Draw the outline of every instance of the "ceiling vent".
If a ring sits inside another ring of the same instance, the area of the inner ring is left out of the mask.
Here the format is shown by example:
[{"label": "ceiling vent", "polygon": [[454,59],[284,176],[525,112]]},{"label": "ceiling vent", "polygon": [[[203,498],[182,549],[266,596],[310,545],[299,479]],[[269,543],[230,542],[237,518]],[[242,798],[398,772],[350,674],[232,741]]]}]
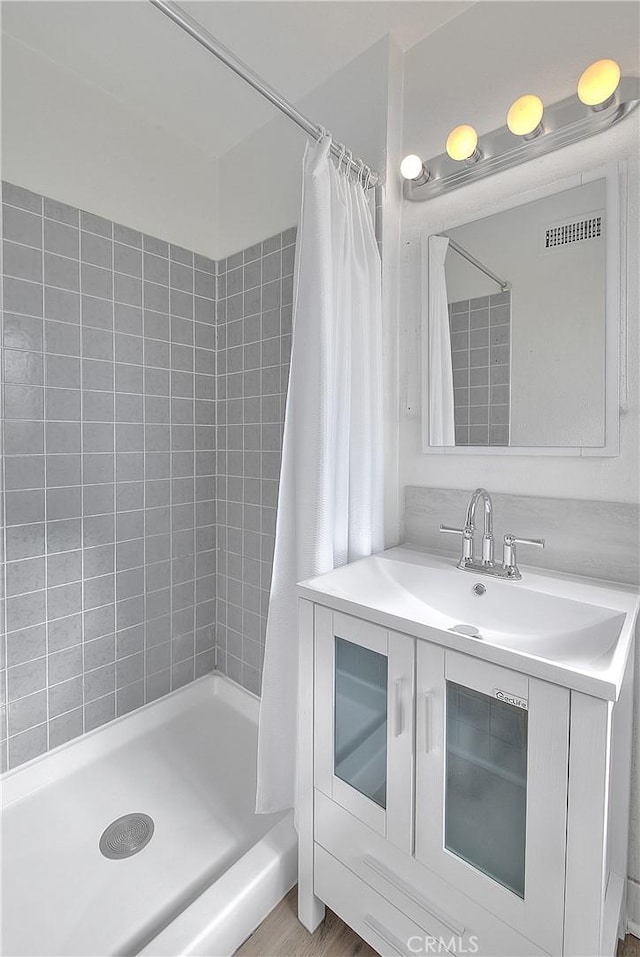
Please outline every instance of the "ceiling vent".
[{"label": "ceiling vent", "polygon": [[601,210],[586,217],[582,216],[568,221],[559,222],[551,225],[545,229],[543,247],[545,251],[549,251],[587,241],[599,239],[603,235],[604,225],[604,216]]}]

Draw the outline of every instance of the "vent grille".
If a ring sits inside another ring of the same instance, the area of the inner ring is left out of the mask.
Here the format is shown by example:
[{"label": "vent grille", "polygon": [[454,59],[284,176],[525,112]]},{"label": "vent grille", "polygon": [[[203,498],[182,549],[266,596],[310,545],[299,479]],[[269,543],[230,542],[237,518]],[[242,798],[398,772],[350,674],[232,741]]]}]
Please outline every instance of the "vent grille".
[{"label": "vent grille", "polygon": [[568,222],[551,225],[545,230],[544,241],[544,249],[548,251],[553,249],[600,238],[603,230],[603,215],[599,213],[588,217]]}]

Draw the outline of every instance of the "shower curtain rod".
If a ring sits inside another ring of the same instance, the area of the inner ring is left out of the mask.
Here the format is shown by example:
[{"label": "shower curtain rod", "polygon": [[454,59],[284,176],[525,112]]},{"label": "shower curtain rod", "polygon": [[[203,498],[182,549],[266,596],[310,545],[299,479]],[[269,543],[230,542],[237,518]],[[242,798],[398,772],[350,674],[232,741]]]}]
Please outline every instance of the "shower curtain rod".
[{"label": "shower curtain rod", "polygon": [[[172,0],[150,0],[150,2],[217,58],[305,131],[308,135],[318,139],[324,132],[323,128],[313,123],[233,53]],[[346,160],[354,172],[362,173],[362,167],[369,172],[368,187],[380,186],[381,182],[380,174],[364,164],[358,159],[351,158]],[[344,146],[331,142],[330,152],[337,158],[346,156]]]},{"label": "shower curtain rod", "polygon": [[508,291],[511,287],[511,282],[501,279],[470,253],[450,237],[444,236],[449,242],[450,247],[463,258],[482,272],[488,277],[497,283],[503,292]]}]

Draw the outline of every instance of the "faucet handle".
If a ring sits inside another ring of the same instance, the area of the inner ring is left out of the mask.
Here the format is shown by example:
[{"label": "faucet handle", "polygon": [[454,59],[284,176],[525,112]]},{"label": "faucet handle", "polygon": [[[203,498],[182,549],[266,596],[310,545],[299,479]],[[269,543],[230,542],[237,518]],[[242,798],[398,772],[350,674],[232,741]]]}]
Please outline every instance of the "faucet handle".
[{"label": "faucet handle", "polygon": [[473,547],[473,528],[467,525],[462,528],[456,528],[440,524],[439,529],[440,533],[460,534],[463,540],[462,559],[463,561],[472,559]]},{"label": "faucet handle", "polygon": [[519,538],[507,533],[504,537],[504,545],[511,546],[517,544],[521,544],[535,546],[541,548],[545,547],[545,539],[537,539]]},{"label": "faucet handle", "polygon": [[505,534],[503,541],[503,568],[508,569],[513,568],[518,575],[516,560],[516,544],[530,545],[541,548],[545,547],[545,539],[535,539],[519,538],[509,534]]}]

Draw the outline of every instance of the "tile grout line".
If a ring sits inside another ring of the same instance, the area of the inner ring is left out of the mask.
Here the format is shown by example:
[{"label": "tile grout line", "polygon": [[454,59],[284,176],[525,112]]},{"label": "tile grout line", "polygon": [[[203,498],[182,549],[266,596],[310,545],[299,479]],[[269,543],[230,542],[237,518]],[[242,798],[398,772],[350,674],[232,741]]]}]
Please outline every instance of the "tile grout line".
[{"label": "tile grout line", "polygon": [[168,417],[169,421],[169,451],[168,455],[169,467],[169,526],[168,530],[169,542],[169,607],[168,611],[169,619],[169,689],[174,691],[174,636],[173,605],[174,561],[173,509],[174,501],[173,472],[173,403],[174,373],[172,357],[173,347],[173,311],[171,302],[172,282],[172,270],[171,247],[169,243],[167,248],[168,268],[168,307],[167,305],[169,328],[168,333],[169,339],[168,352],[169,373],[168,377],[169,405]]},{"label": "tile grout line", "polygon": [[85,546],[84,499],[85,454],[84,449],[84,434],[85,406],[83,360],[83,318],[82,297],[83,293],[82,272],[82,260],[83,244],[81,223],[83,218],[78,210],[78,250],[79,286],[78,290],[79,302],[79,346],[80,416],[79,430],[80,452],[81,513],[80,526],[80,546],[82,575],[80,633],[81,643],[81,658],[82,676],[81,691],[82,713],[82,734],[86,729],[86,712],[85,659],[86,644],[85,636]]},{"label": "tile grout line", "polygon": [[[2,484],[2,572],[2,610],[1,621],[3,628],[4,673],[2,677],[2,719],[3,723],[2,728],[6,732],[2,749],[6,756],[4,763],[9,768],[9,697],[8,678],[9,670],[8,623],[8,605],[7,544],[6,477],[5,434],[5,423],[3,415],[0,424],[1,433],[0,440],[0,450],[2,454],[2,461],[0,465],[0,476]],[[1,309],[0,324],[2,328],[2,341],[0,341],[0,353],[2,357],[2,369],[0,369],[0,400],[4,411],[5,386],[4,365],[4,309]],[[2,251],[2,301],[0,305],[4,307],[4,256]],[[1,220],[0,228],[4,240],[4,219]],[[2,757],[0,753],[0,771],[4,770]]]},{"label": "tile grout line", "polygon": [[[147,604],[147,540],[146,527],[147,505],[148,498],[147,494],[146,411],[146,376],[145,331],[145,262],[144,241],[141,234],[140,254],[141,258],[141,267],[140,271],[141,291],[142,357],[142,432],[143,436],[142,481],[143,538],[142,555],[142,610],[143,644],[142,651],[143,673],[142,677],[143,685],[143,703],[148,703],[147,692],[147,667],[148,647]],[[117,559],[117,544],[116,546],[115,569],[115,581],[116,597],[115,601],[116,613],[118,604],[117,597],[118,582]],[[117,677],[118,645],[118,630],[116,621],[115,653],[116,659],[115,673]],[[116,455],[116,471],[117,469],[117,453]]]},{"label": "tile grout line", "polygon": [[192,594],[193,622],[192,637],[193,657],[192,680],[195,679],[196,669],[197,605],[196,601],[198,574],[197,529],[197,483],[198,465],[197,416],[196,412],[197,406],[196,396],[197,386],[196,337],[196,305],[195,301],[196,271],[195,256],[192,252],[191,281],[192,285],[191,302],[192,318],[191,323],[192,345],[192,382],[193,386],[192,409],[193,426],[192,433],[192,440],[194,448],[192,487],[193,496],[192,517],[192,531],[194,558]]},{"label": "tile grout line", "polygon": [[43,501],[44,517],[44,556],[45,638],[46,728],[46,751],[50,749],[50,726],[51,722],[50,701],[49,607],[48,559],[49,555],[48,536],[48,510],[47,503],[48,479],[47,456],[47,378],[45,344],[46,340],[45,278],[44,198],[41,198],[42,208],[41,228],[42,232],[41,238],[42,244],[42,286],[41,290],[42,300],[43,330],[43,368],[42,372],[43,390],[43,445],[44,479]]},{"label": "tile grout line", "polygon": [[[118,538],[117,483],[116,477],[118,420],[117,407],[116,372],[116,345],[115,312],[116,291],[115,286],[115,234],[114,223],[110,221],[110,228],[111,288],[112,294],[110,302],[111,314],[111,324],[112,356],[111,361],[112,373],[113,459],[112,495],[113,535],[112,555],[113,559],[112,583],[113,587],[113,607],[114,611],[113,626],[113,658],[114,680],[114,716],[118,715],[117,676],[117,645],[118,623],[117,578],[117,542]],[[86,731],[86,701],[85,678],[86,673],[84,657],[86,643],[83,639],[83,732]],[[86,578],[83,573],[83,597]],[[83,498],[85,485],[83,472]],[[84,466],[84,443],[83,445],[83,468]],[[83,542],[83,557],[84,555],[84,540]]]}]

